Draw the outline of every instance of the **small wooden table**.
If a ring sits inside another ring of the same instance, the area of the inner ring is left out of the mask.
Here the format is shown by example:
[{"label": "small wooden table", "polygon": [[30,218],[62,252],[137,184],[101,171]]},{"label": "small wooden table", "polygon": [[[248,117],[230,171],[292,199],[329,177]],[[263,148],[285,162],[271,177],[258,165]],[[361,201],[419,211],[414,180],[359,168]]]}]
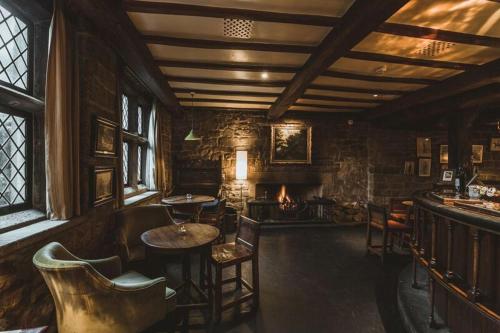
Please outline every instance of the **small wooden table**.
[{"label": "small wooden table", "polygon": [[[189,294],[191,285],[200,294],[204,302],[178,305],[177,308],[187,310],[207,308],[209,321],[212,321],[213,303],[212,278],[207,279],[206,294],[202,289],[205,285],[200,277],[200,286],[196,285],[191,277],[191,268],[190,255],[194,253],[199,253],[201,257],[200,264],[205,263],[207,270],[207,276],[211,276],[211,266],[208,261],[212,252],[211,244],[219,237],[219,230],[215,227],[204,224],[185,223],[181,225],[173,225],[156,228],[145,232],[141,235],[141,240],[145,244],[148,257],[154,254],[171,255],[183,255],[182,274],[183,281],[181,285],[175,288],[176,292],[184,288]],[[185,232],[180,231],[183,226],[185,228]],[[187,325],[187,319],[184,324]]]},{"label": "small wooden table", "polygon": [[165,198],[162,201],[162,203],[172,206],[176,210],[187,213],[192,214],[192,218],[194,222],[198,223],[200,214],[202,209],[202,204],[214,201],[216,198],[212,196],[204,195],[194,195],[190,198],[188,198],[184,195],[178,195]]}]

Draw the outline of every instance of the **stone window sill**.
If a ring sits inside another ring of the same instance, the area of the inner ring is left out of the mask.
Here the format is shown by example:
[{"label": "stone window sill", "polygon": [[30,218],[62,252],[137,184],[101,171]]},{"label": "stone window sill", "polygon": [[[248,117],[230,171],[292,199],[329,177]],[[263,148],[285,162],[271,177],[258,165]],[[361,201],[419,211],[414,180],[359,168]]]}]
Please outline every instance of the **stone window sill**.
[{"label": "stone window sill", "polygon": [[137,205],[147,200],[149,200],[157,196],[159,197],[161,195],[159,191],[148,191],[143,193],[142,193],[128,198],[124,200],[124,206],[127,207]]},{"label": "stone window sill", "polygon": [[0,216],[0,234],[16,229],[21,228],[26,226],[40,221],[46,219],[46,215],[42,212],[34,209],[25,210],[13,213]]}]

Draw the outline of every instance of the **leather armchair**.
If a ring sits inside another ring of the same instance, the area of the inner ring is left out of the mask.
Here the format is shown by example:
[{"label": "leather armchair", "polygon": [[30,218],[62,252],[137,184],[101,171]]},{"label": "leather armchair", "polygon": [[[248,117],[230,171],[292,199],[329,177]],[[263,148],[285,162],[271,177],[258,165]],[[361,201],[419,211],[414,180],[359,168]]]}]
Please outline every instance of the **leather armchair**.
[{"label": "leather armchair", "polygon": [[123,274],[121,270],[121,260],[118,256],[97,260],[84,260],[73,255],[57,242],[52,242],[40,249],[33,257],[33,263],[41,273],[54,299],[57,315],[58,332],[63,333],[71,332],[86,333],[94,332],[107,333],[125,333],[140,332],[165,318],[167,314],[175,309],[175,291],[166,287],[166,282],[165,278],[150,279],[134,271],[130,271]]},{"label": "leather armchair", "polygon": [[146,260],[145,247],[140,238],[142,233],[155,228],[168,225],[173,224],[173,219],[167,209],[164,205],[155,204],[153,205],[132,207],[121,210],[116,213],[117,225],[118,229],[117,236],[117,242],[118,252],[125,264]]}]

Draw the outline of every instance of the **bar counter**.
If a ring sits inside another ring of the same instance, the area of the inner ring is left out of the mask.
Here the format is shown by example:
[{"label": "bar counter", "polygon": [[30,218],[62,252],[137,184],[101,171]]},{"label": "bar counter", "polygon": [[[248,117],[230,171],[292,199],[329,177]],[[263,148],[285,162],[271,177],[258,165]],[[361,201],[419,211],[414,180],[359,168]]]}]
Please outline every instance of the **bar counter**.
[{"label": "bar counter", "polygon": [[438,195],[426,192],[419,192],[414,195],[415,226],[412,238],[411,248],[414,259],[414,287],[418,287],[416,280],[416,265],[420,264],[428,271],[430,279],[430,301],[431,305],[430,326],[436,325],[435,312],[454,333],[469,333],[473,332],[492,333],[500,333],[500,217],[495,209],[479,211],[472,205],[468,209],[466,200],[454,205],[453,200],[441,200]]}]

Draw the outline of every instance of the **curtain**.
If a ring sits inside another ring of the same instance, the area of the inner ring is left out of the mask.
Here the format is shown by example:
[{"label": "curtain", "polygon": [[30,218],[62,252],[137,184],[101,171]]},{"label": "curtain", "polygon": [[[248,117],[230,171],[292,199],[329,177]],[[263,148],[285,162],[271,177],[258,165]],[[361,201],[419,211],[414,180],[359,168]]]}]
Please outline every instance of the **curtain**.
[{"label": "curtain", "polygon": [[155,182],[157,190],[161,192],[164,195],[166,195],[168,190],[168,178],[167,161],[167,157],[164,153],[165,151],[163,147],[165,143],[162,139],[162,133],[168,129],[163,128],[163,124],[164,110],[157,107],[155,115],[156,119],[155,134],[155,154],[156,158],[155,163]]},{"label": "curtain", "polygon": [[156,169],[156,162],[155,164],[156,156],[156,132],[157,128],[156,115],[156,101],[152,107],[149,119],[148,132],[148,144],[146,158],[145,184],[150,191],[156,189],[156,181],[155,177]]},{"label": "curtain", "polygon": [[72,80],[73,74],[71,35],[70,27],[65,17],[62,0],[54,0],[54,10],[50,30],[45,99],[45,145],[47,200],[48,215],[52,219],[67,219],[80,214],[79,159],[79,117],[77,108],[73,108],[72,88],[74,88]]}]

